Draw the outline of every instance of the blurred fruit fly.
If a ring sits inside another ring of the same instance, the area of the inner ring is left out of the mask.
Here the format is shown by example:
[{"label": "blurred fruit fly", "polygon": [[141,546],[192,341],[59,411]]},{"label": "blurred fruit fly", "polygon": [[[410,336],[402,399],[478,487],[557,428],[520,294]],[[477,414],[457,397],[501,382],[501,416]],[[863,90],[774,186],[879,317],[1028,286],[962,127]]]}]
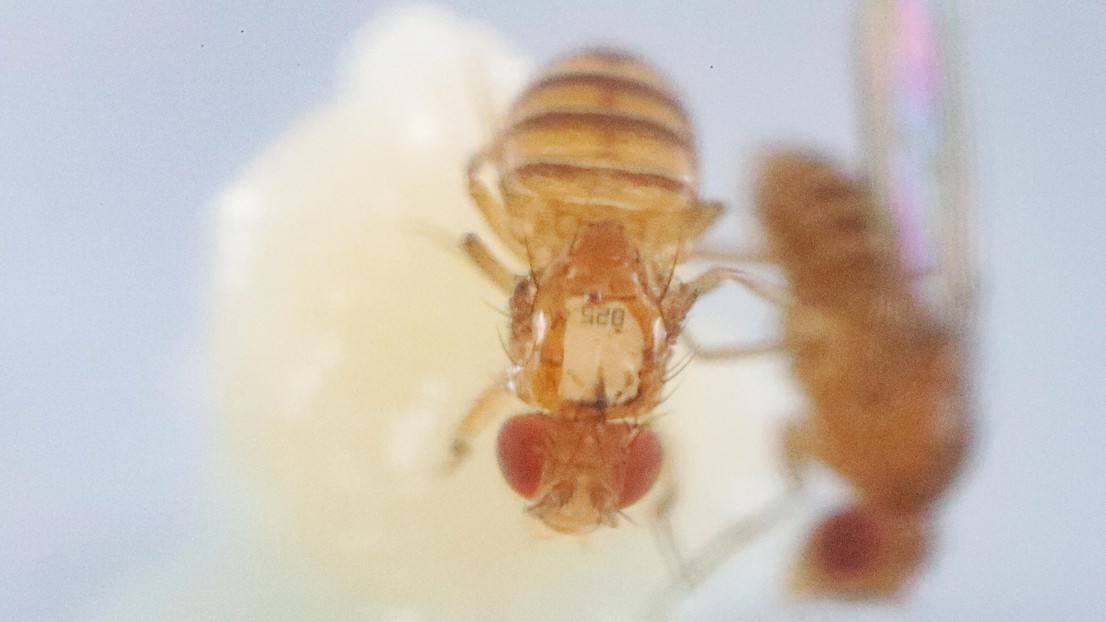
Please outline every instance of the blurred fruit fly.
[{"label": "blurred fruit fly", "polygon": [[[977,270],[972,234],[974,230],[967,189],[964,136],[954,41],[943,7],[918,0],[867,3],[861,21],[861,61],[872,181],[867,192],[826,202],[825,211],[837,225],[840,251],[859,240],[849,222],[867,222],[869,251],[836,253],[827,246],[825,258],[790,254],[787,224],[769,224],[777,189],[788,183],[787,176],[805,174],[782,162],[766,173],[762,187],[764,219],[778,241],[775,251],[795,284],[796,307],[813,307],[815,323],[829,317],[836,335],[799,337],[794,344],[795,373],[808,391],[814,415],[792,431],[790,449],[794,457],[821,460],[851,483],[858,494],[853,506],[825,518],[811,535],[796,569],[795,587],[803,591],[853,597],[894,597],[914,576],[930,549],[935,507],[964,464],[971,438],[972,389],[971,382]],[[821,263],[829,274],[856,273],[834,297],[821,298],[803,262]],[[795,178],[793,188],[805,193],[848,187],[830,171],[818,171],[806,182]],[[804,311],[797,308],[788,321],[796,335],[803,333]]]},{"label": "blurred fruit fly", "polygon": [[487,389],[455,431],[452,449],[454,466],[468,453],[473,438],[491,421],[507,413],[521,400],[527,411],[505,421],[497,438],[499,465],[508,484],[531,503],[528,512],[558,532],[583,533],[602,525],[615,525],[618,513],[651,490],[661,471],[664,452],[648,418],[661,401],[673,345],[687,313],[698,296],[742,274],[715,268],[686,284],[674,277],[675,266],[687,257],[691,246],[718,217],[723,206],[698,198],[695,143],[687,114],[671,86],[652,68],[624,52],[592,48],[567,56],[543,70],[510,108],[501,132],[470,164],[470,194],[497,236],[530,267],[528,275],[516,276],[474,235],[465,236],[462,246],[475,264],[510,296],[509,368],[503,378]]},{"label": "blurred fruit fly", "polygon": [[[792,586],[796,591],[856,598],[895,596],[913,576],[931,547],[931,527],[936,504],[961,469],[970,445],[972,401],[970,376],[976,273],[963,156],[963,135],[950,34],[942,11],[920,0],[866,1],[861,11],[860,61],[871,180],[857,181],[821,157],[804,153],[777,153],[765,158],[756,193],[756,209],[767,236],[769,258],[780,267],[788,282],[783,328],[785,349],[792,355],[792,372],[806,394],[810,411],[786,429],[785,455],[796,482],[803,464],[820,462],[845,480],[855,493],[851,506],[824,518],[811,533],[795,569]],[[748,536],[747,525],[723,533],[692,566],[698,577],[723,559],[717,551],[737,549]]]}]

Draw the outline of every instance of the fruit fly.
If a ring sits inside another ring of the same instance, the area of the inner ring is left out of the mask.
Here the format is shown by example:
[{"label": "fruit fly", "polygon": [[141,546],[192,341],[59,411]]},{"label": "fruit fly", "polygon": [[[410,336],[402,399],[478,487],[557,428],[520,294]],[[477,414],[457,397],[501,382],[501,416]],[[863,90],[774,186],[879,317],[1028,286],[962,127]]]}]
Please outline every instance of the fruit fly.
[{"label": "fruit fly", "polygon": [[[913,578],[931,546],[935,506],[963,466],[971,441],[972,386],[971,381],[976,264],[973,256],[956,75],[947,22],[922,0],[868,3],[862,19],[862,53],[873,183],[868,189],[849,182],[820,163],[778,160],[769,166],[762,181],[761,213],[775,243],[773,251],[789,276],[797,304],[787,321],[794,335],[794,372],[808,392],[814,416],[792,429],[789,448],[795,459],[818,459],[845,478],[858,493],[852,506],[826,517],[810,535],[793,580],[800,591],[855,597],[891,597]],[[803,249],[805,227],[832,229],[833,241]],[[798,212],[804,204],[822,213],[808,226]],[[838,286],[827,291],[823,279]]]},{"label": "fruit fly", "polygon": [[[766,233],[768,258],[781,268],[789,286],[783,305],[783,344],[791,357],[793,374],[806,395],[809,411],[785,429],[785,454],[794,481],[805,463],[822,463],[849,484],[854,494],[850,506],[823,518],[810,535],[795,568],[792,587],[799,592],[858,598],[895,596],[913,576],[930,548],[935,507],[962,467],[971,442],[971,355],[975,269],[961,149],[962,133],[945,23],[920,0],[866,2],[862,13],[861,60],[869,144],[871,181],[856,180],[822,157],[800,152],[772,154],[765,160],[756,191],[756,210]],[[747,535],[748,525],[724,533],[710,548],[735,548]],[[714,564],[701,556],[696,573]]]},{"label": "fruit fly", "polygon": [[662,446],[648,419],[661,400],[673,345],[689,309],[699,295],[741,275],[733,270],[714,269],[685,284],[674,277],[674,268],[723,209],[719,203],[703,201],[698,197],[696,154],[689,120],[672,87],[650,66],[618,50],[592,49],[572,54],[548,66],[514,103],[498,136],[469,166],[470,194],[495,233],[530,269],[525,276],[514,276],[475,235],[465,236],[462,246],[478,267],[510,296],[509,369],[483,394],[457,428],[452,448],[454,466],[468,453],[472,439],[492,420],[508,413],[519,398],[526,408],[502,424],[497,443],[499,465],[508,484],[531,503],[528,512],[556,531],[581,534],[602,525],[614,525],[619,512],[639,499],[655,485],[663,462]]}]

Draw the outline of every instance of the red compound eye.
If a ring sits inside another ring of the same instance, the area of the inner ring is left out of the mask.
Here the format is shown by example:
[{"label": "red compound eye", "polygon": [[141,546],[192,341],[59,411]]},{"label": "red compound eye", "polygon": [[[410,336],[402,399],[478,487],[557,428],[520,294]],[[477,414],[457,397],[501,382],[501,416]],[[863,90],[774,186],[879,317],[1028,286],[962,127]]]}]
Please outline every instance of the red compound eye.
[{"label": "red compound eye", "polygon": [[876,559],[880,543],[879,527],[872,517],[859,508],[853,507],[834,514],[826,518],[817,529],[815,537],[819,543],[818,548],[818,557],[825,571],[835,575],[852,576],[867,572]]},{"label": "red compound eye", "polygon": [[497,443],[497,452],[500,469],[510,487],[523,497],[528,499],[533,497],[540,483],[546,455],[546,443],[551,423],[548,417],[540,414],[527,414],[513,417],[503,424],[499,433]]},{"label": "red compound eye", "polygon": [[663,456],[661,445],[659,439],[655,433],[649,429],[639,428],[627,448],[624,465],[625,471],[622,488],[619,495],[618,508],[624,508],[633,504],[646,494],[653,486],[659,474]]}]

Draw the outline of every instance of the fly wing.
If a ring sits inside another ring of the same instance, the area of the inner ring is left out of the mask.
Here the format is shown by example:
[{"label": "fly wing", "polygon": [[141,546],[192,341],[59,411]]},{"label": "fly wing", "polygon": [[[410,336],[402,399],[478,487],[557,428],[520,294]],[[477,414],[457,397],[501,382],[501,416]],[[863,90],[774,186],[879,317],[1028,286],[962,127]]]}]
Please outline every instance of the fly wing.
[{"label": "fly wing", "polygon": [[890,235],[895,235],[906,270],[915,277],[915,293],[926,306],[965,337],[971,334],[978,276],[975,246],[975,211],[970,191],[966,123],[962,104],[957,47],[946,0],[867,0],[861,7],[858,63],[868,166],[878,209]]}]

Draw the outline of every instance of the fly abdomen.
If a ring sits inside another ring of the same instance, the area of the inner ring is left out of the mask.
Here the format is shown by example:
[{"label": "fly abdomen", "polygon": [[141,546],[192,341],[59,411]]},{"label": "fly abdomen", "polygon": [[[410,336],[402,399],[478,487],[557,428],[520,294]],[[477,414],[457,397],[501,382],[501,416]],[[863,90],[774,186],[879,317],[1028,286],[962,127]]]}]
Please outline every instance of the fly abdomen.
[{"label": "fly abdomen", "polygon": [[904,294],[907,281],[902,264],[896,253],[893,234],[878,219],[869,190],[823,160],[803,154],[785,154],[771,157],[765,164],[758,189],[757,204],[769,240],[770,252],[785,272],[796,300],[823,305],[838,306],[879,300]]},{"label": "fly abdomen", "polygon": [[505,200],[516,219],[535,224],[534,231],[562,236],[582,221],[610,219],[623,221],[639,243],[647,244],[657,233],[646,229],[667,229],[670,236],[687,234],[667,217],[682,217],[684,210],[697,205],[697,169],[694,140],[687,115],[671,87],[655,70],[632,56],[608,50],[585,50],[550,65],[523,94],[508,113],[505,126],[493,149]]}]

